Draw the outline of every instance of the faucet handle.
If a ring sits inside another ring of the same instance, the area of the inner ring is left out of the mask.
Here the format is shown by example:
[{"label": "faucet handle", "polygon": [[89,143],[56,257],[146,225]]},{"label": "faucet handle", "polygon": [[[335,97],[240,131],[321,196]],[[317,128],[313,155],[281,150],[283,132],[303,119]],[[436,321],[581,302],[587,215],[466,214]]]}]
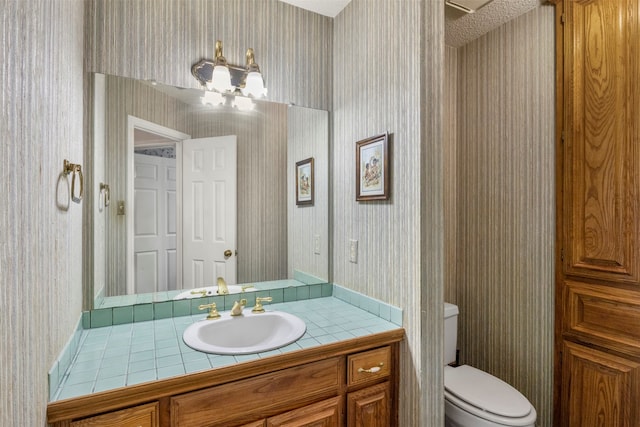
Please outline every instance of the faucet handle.
[{"label": "faucet handle", "polygon": [[221,316],[217,310],[216,305],[216,303],[212,303],[208,304],[200,305],[199,304],[198,309],[201,310],[210,309],[207,319],[211,320],[220,318]]},{"label": "faucet handle", "polygon": [[207,290],[204,289],[200,290],[194,290],[190,292],[191,295],[195,295],[200,294],[202,298],[203,297],[207,296]]},{"label": "faucet handle", "polygon": [[255,306],[252,310],[253,313],[261,313],[265,312],[265,310],[262,304],[262,302],[270,302],[272,301],[272,297],[257,297]]}]

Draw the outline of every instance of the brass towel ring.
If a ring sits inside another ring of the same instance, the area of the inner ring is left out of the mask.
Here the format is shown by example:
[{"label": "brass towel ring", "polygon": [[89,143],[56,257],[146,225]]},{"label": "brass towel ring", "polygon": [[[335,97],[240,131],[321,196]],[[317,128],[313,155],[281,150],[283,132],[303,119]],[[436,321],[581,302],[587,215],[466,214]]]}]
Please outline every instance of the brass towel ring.
[{"label": "brass towel ring", "polygon": [[[82,199],[83,195],[83,176],[81,166],[82,165],[70,163],[66,158],[64,161],[64,172],[66,175],[73,174],[72,178],[71,189],[71,199],[76,203],[80,203]],[[75,188],[76,186],[76,176],[80,177],[79,178],[79,192],[77,196]]]}]

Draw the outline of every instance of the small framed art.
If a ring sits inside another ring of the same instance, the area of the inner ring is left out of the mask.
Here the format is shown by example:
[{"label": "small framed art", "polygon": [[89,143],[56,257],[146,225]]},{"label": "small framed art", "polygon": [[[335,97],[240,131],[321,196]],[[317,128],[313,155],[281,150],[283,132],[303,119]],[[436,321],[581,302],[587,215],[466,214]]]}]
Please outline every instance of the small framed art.
[{"label": "small framed art", "polygon": [[356,201],[381,200],[385,200],[389,199],[389,184],[390,178],[389,174],[388,133],[376,136],[356,142]]},{"label": "small framed art", "polygon": [[295,178],[296,186],[296,205],[313,205],[314,201],[314,158],[309,158],[307,159],[296,162],[296,174]]}]

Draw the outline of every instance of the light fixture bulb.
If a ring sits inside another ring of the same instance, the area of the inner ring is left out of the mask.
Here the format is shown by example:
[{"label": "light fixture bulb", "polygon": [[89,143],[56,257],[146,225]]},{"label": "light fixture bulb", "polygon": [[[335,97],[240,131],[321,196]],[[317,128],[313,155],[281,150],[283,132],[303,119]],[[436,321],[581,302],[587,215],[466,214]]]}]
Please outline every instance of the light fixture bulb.
[{"label": "light fixture bulb", "polygon": [[236,96],[232,104],[232,106],[236,108],[240,111],[250,111],[254,109],[255,105],[255,103],[249,98],[240,96]]},{"label": "light fixture bulb", "polygon": [[220,92],[227,92],[232,90],[231,79],[230,73],[228,67],[223,65],[216,65],[214,68],[211,81],[211,88]]},{"label": "light fixture bulb", "polygon": [[261,73],[256,71],[252,71],[247,74],[245,82],[245,86],[241,90],[244,96],[252,96],[255,98],[259,98],[265,96],[267,91],[264,86],[264,82]]},{"label": "light fixture bulb", "polygon": [[204,105],[208,105],[215,106],[221,105],[225,103],[225,99],[221,93],[216,92],[212,92],[206,91],[201,99],[201,103]]}]

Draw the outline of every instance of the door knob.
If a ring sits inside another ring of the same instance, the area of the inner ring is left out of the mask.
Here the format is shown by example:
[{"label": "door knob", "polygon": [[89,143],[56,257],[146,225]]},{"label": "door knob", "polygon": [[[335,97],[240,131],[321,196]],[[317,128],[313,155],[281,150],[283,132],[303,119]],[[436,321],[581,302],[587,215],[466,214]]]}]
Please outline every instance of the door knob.
[{"label": "door knob", "polygon": [[225,259],[227,259],[231,257],[233,253],[232,252],[230,249],[228,249],[224,251],[224,255]]}]

